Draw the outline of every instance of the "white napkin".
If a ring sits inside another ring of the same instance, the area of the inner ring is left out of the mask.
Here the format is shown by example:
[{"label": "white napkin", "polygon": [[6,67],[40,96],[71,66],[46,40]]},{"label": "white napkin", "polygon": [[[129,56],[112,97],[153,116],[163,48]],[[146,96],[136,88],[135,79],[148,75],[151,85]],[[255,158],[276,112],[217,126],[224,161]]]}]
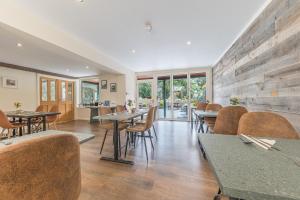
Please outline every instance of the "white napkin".
[{"label": "white napkin", "polygon": [[272,146],[276,143],[276,140],[264,139],[258,139]]}]

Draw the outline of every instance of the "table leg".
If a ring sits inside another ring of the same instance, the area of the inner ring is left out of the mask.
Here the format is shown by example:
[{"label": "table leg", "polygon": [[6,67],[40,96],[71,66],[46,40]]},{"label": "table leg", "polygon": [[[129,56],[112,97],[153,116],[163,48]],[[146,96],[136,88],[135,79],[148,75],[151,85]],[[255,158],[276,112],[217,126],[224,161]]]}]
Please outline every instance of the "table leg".
[{"label": "table leg", "polygon": [[28,130],[28,134],[31,134],[31,118],[28,118],[27,121]]},{"label": "table leg", "polygon": [[193,124],[193,109],[191,109],[191,126],[192,130],[194,125]]},{"label": "table leg", "polygon": [[46,131],[46,116],[42,116],[43,130],[44,131]]},{"label": "table leg", "polygon": [[[19,136],[22,136],[23,132],[23,127],[20,127],[19,130]],[[23,119],[21,118],[19,118],[19,123],[21,124]],[[15,136],[15,133],[14,134]]]},{"label": "table leg", "polygon": [[117,120],[113,122],[114,124],[113,140],[114,148],[114,156],[113,158],[105,157],[101,157],[101,160],[103,160],[115,162],[127,164],[131,164],[132,165],[134,164],[133,161],[131,161],[119,159],[119,132],[118,125],[119,125]]}]

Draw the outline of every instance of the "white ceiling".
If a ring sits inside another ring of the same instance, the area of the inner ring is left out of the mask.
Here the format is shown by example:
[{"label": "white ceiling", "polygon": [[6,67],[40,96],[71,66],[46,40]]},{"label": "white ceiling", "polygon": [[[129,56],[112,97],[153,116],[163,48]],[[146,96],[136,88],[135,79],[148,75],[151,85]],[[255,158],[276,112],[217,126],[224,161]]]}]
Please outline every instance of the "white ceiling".
[{"label": "white ceiling", "polygon": [[[22,6],[32,14],[44,20],[45,24],[50,23],[51,25],[71,34],[102,52],[104,52],[118,62],[134,71],[144,71],[166,69],[206,66],[215,64],[219,57],[224,53],[245,27],[265,4],[269,0],[147,0],[84,0],[83,4],[77,0],[10,0]],[[153,32],[147,33],[144,29],[144,25],[146,21],[150,21],[153,26]],[[74,59],[74,66],[86,65],[80,62],[71,56],[67,59]],[[191,41],[193,45],[187,46],[186,41]],[[135,54],[130,51],[133,49],[137,50]],[[45,56],[52,62],[51,56]],[[53,61],[52,66],[58,66]],[[86,72],[78,71],[78,74]],[[55,51],[50,53],[59,53]],[[36,65],[39,63],[32,63]]]},{"label": "white ceiling", "polygon": [[[107,72],[111,73],[112,71],[98,64],[92,62],[73,53],[66,51],[66,50],[22,32],[8,26],[0,23],[0,62],[8,63],[41,70],[49,72],[67,75],[75,77],[92,76],[100,74],[102,72]],[[18,47],[16,43],[20,43],[24,46]]]}]

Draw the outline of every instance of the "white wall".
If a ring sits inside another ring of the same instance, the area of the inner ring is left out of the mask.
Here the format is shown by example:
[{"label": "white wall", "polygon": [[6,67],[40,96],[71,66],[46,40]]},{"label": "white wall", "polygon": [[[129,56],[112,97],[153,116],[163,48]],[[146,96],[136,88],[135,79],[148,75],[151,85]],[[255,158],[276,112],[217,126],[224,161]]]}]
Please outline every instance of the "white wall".
[{"label": "white wall", "polygon": [[[125,75],[106,74],[104,75],[100,75],[100,83],[102,79],[103,80],[107,80],[107,89],[101,90],[100,95],[100,99],[101,101],[108,100],[112,103],[114,103],[118,105],[124,105],[126,100],[126,80]],[[110,84],[112,83],[116,83],[117,85],[117,92],[110,92]],[[134,86],[134,81],[133,84]]]},{"label": "white wall", "polygon": [[[38,104],[37,99],[38,92],[37,88],[37,74],[32,72],[28,72],[20,70],[16,70],[8,68],[2,67],[0,66],[0,102],[0,109],[4,111],[15,110],[15,108],[13,104],[18,101],[22,103],[22,109],[25,110],[35,110]],[[3,77],[9,77],[14,78],[18,80],[18,88],[16,89],[4,88],[3,85]]]}]

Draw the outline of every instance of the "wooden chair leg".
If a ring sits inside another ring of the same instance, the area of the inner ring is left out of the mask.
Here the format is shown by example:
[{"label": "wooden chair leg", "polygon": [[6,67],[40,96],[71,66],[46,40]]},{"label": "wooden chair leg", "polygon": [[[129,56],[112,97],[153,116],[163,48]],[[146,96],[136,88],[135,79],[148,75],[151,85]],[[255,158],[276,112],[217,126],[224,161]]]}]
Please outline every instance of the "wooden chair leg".
[{"label": "wooden chair leg", "polygon": [[103,149],[106,138],[108,131],[109,130],[106,130],[103,141],[102,142],[101,149],[100,150],[100,154],[101,154]]}]

